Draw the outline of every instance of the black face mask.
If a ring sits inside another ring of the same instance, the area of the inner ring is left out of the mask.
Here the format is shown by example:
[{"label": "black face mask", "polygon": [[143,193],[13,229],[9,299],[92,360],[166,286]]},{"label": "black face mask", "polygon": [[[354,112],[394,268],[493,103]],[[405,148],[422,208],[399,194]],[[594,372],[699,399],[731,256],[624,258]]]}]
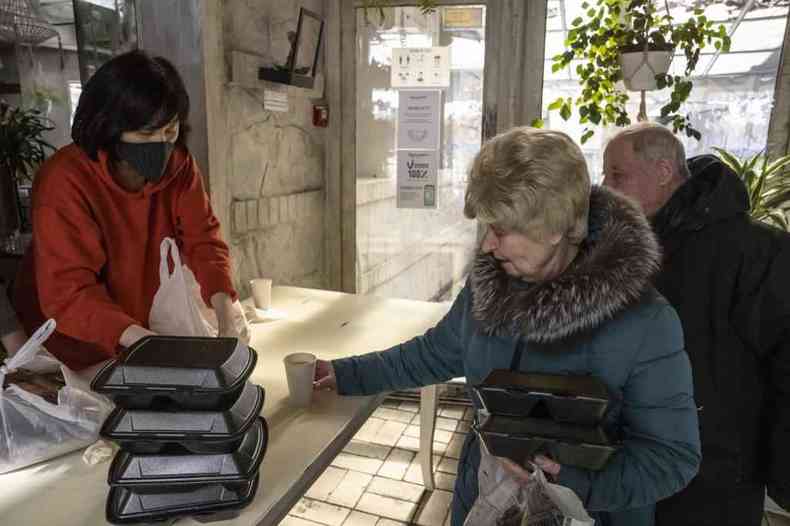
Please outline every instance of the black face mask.
[{"label": "black face mask", "polygon": [[154,184],[158,182],[162,177],[169,158],[174,148],[174,144],[170,142],[157,142],[137,143],[119,142],[117,151],[120,159],[128,163],[148,182]]}]

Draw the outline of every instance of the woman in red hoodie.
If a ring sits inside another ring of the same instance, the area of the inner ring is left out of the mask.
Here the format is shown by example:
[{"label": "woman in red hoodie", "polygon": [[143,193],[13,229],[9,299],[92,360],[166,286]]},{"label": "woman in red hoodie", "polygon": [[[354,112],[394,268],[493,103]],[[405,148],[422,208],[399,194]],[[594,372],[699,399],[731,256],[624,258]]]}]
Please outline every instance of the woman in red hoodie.
[{"label": "woman in red hoodie", "polygon": [[48,349],[72,369],[81,369],[114,356],[119,347],[128,347],[152,332],[146,328],[153,299],[159,285],[160,244],[165,237],[176,238],[184,262],[192,269],[201,287],[204,301],[217,312],[220,336],[235,336],[232,303],[237,296],[232,283],[228,246],[220,238],[220,226],[212,211],[197,164],[184,145],[189,101],[183,82],[170,61],[135,50],[116,57],[103,65],[85,85],[73,122],[72,137],[74,143],[59,150],[39,169],[33,188],[33,241],[16,280],[15,305],[21,322],[29,333],[48,317],[57,320],[57,331],[46,344]]}]

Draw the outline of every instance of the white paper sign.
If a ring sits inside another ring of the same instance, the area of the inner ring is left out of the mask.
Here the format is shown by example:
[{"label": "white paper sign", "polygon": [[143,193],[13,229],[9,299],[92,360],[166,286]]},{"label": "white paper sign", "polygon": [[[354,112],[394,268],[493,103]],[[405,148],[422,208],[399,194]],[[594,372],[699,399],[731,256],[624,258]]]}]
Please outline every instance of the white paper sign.
[{"label": "white paper sign", "polygon": [[397,150],[397,208],[433,209],[437,208],[437,190],[438,152],[434,150]]},{"label": "white paper sign", "polygon": [[288,96],[286,92],[279,92],[271,90],[264,90],[264,110],[280,112],[287,112],[289,108]]},{"label": "white paper sign", "polygon": [[393,48],[391,72],[391,88],[417,87],[449,87],[450,79],[450,56],[449,47],[434,47],[430,48]]},{"label": "white paper sign", "polygon": [[432,90],[400,90],[397,127],[398,132],[397,149],[439,149],[442,113],[442,90],[434,89]]}]

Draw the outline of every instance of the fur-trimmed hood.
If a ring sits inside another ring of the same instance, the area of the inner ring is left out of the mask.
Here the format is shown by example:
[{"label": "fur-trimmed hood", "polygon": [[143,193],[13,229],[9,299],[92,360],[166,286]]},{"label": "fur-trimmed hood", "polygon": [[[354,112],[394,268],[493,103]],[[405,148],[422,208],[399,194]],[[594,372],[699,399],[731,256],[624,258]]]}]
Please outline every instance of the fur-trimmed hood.
[{"label": "fur-trimmed hood", "polygon": [[578,255],[569,268],[553,280],[531,284],[507,275],[492,255],[480,253],[477,257],[470,278],[472,294],[472,314],[491,334],[519,336],[531,342],[549,343],[595,328],[641,298],[651,287],[651,278],[660,267],[660,249],[649,224],[636,204],[621,195],[596,185],[591,191],[588,236],[582,244]]}]

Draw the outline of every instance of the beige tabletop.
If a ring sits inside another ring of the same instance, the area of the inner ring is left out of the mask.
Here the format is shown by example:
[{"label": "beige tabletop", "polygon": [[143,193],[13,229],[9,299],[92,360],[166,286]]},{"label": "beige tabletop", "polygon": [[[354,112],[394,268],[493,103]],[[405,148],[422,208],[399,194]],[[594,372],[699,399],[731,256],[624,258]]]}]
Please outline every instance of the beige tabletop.
[{"label": "beige tabletop", "polygon": [[[263,413],[270,426],[270,442],[261,469],[261,482],[254,500],[237,519],[216,523],[224,525],[277,524],[356,432],[380,402],[380,397],[340,397],[330,392],[316,393],[312,406],[308,410],[291,408],[287,403],[287,387],[282,360],[287,353],[302,351],[314,353],[321,358],[332,359],[386,348],[422,333],[437,322],[449,308],[448,304],[389,299],[291,287],[274,287],[273,306],[282,315],[282,319],[253,323],[251,346],[258,351],[259,359],[251,380],[267,389]],[[105,503],[108,490],[106,479],[109,462],[92,467],[85,465],[79,452],[0,476],[0,525],[49,526],[105,525]],[[189,518],[177,524],[199,524]]]}]

